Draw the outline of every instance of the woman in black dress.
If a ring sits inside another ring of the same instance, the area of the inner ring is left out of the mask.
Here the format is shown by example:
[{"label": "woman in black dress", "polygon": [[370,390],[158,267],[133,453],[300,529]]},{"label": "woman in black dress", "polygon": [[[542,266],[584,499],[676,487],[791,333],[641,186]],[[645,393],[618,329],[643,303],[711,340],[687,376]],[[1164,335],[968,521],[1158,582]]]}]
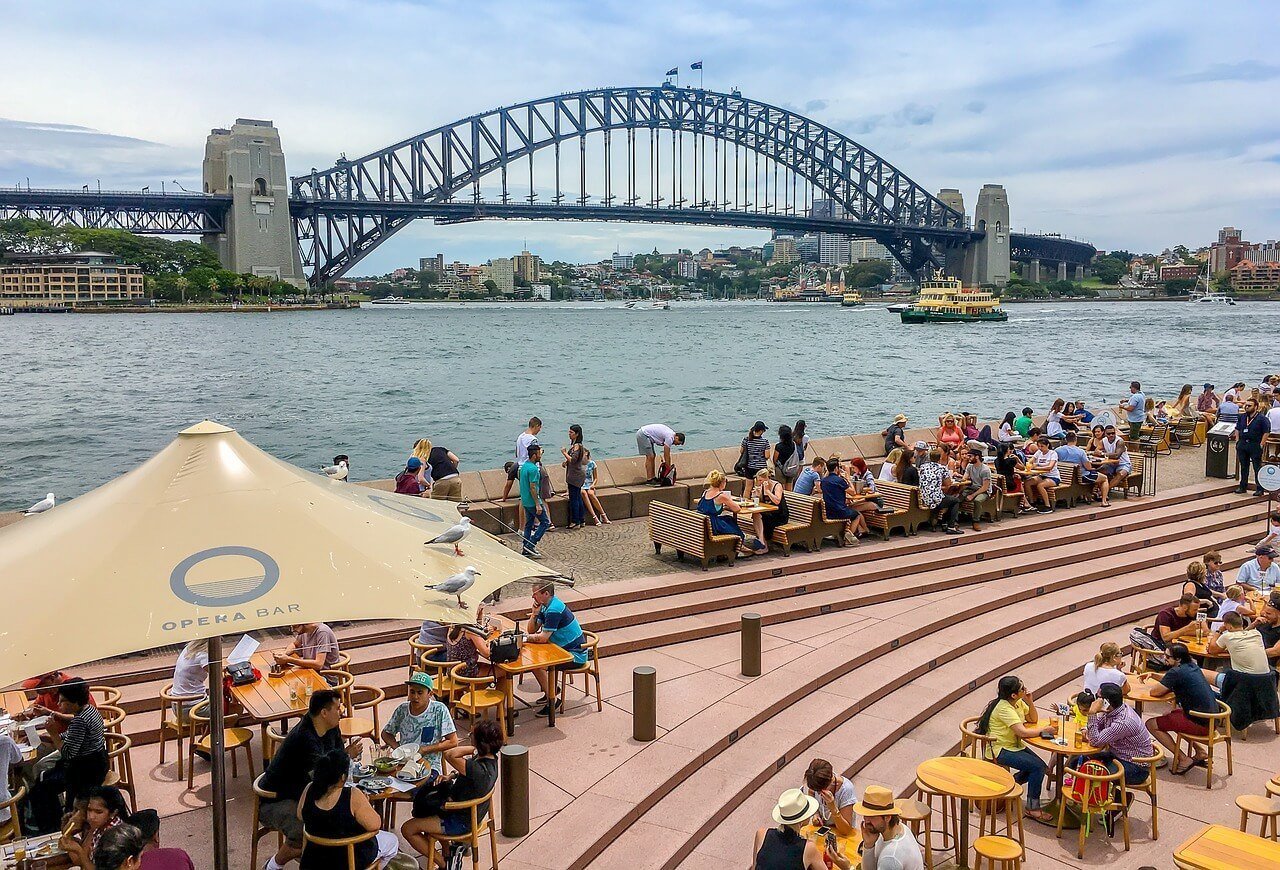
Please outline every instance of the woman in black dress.
[{"label": "woman in black dress", "polygon": [[[329,839],[344,839],[376,831],[376,836],[355,845],[355,866],[362,868],[376,866],[382,869],[398,852],[398,841],[394,834],[382,831],[380,817],[362,790],[345,787],[351,759],[345,751],[333,751],[322,756],[316,761],[311,780],[299,799],[298,816],[307,835]],[[346,848],[321,846],[306,840],[299,863],[300,870],[345,870],[349,867]]]}]

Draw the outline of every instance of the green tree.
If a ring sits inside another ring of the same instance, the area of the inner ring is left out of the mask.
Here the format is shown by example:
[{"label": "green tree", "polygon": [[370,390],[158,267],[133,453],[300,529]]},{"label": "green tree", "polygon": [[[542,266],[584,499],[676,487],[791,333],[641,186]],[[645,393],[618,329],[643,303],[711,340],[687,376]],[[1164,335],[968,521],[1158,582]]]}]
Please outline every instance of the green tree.
[{"label": "green tree", "polygon": [[1127,261],[1122,261],[1110,255],[1094,259],[1092,267],[1095,276],[1104,284],[1112,285],[1117,284],[1122,276],[1127,273]]},{"label": "green tree", "polygon": [[1165,294],[1170,297],[1186,296],[1195,286],[1197,282],[1193,279],[1172,279],[1164,282],[1163,287]]},{"label": "green tree", "polygon": [[483,282],[483,286],[491,293],[496,293],[498,290],[498,286],[496,282],[492,279],[487,279]]},{"label": "green tree", "polygon": [[1227,271],[1220,271],[1213,276],[1212,285],[1214,291],[1220,293],[1230,293],[1233,289],[1231,281],[1231,274]]}]

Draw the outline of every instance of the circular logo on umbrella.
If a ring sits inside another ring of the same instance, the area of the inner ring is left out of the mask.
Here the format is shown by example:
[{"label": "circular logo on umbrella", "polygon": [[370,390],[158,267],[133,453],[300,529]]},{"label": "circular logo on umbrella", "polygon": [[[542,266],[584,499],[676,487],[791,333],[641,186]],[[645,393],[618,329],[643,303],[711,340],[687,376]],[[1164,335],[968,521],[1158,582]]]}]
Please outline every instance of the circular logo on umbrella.
[{"label": "circular logo on umbrella", "polygon": [[280,570],[275,560],[267,554],[254,548],[239,546],[222,546],[200,551],[185,558],[172,571],[170,581],[171,589],[177,598],[194,605],[208,607],[227,607],[240,605],[257,599],[268,593],[279,582]]},{"label": "circular logo on umbrella", "polygon": [[435,522],[445,522],[444,518],[432,512],[402,503],[398,500],[378,495],[370,495],[369,499],[393,511],[419,519]]}]

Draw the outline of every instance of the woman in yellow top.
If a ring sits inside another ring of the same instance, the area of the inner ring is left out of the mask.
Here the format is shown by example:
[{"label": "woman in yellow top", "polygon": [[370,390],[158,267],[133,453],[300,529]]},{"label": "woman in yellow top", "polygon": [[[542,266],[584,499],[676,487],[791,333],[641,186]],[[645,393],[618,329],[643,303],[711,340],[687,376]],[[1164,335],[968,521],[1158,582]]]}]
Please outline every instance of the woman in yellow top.
[{"label": "woman in yellow top", "polygon": [[1027,805],[1025,815],[1042,822],[1051,822],[1051,816],[1040,808],[1042,786],[1046,771],[1046,763],[1024,744],[1023,738],[1037,736],[1044,730],[1056,731],[1056,721],[1041,727],[1031,693],[1016,676],[1005,676],[998,682],[998,697],[988,704],[977,724],[977,733],[988,735],[992,739],[986,753],[991,760],[1014,771],[1015,781],[1026,785]]}]

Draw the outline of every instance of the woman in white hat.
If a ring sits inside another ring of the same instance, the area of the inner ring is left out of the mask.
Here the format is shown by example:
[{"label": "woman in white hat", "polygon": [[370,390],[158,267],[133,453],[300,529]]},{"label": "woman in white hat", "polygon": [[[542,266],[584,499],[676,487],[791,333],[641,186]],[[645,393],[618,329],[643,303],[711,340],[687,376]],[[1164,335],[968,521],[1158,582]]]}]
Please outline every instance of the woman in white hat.
[{"label": "woman in white hat", "polygon": [[889,788],[871,784],[864,791],[862,800],[854,805],[854,810],[861,818],[861,870],[924,870],[923,855],[919,844],[910,831],[900,821],[900,802],[895,799]]},{"label": "woman in white hat", "polygon": [[[802,836],[801,829],[819,810],[819,800],[799,789],[790,789],[782,793],[772,813],[773,818],[779,825],[775,828],[762,828],[755,834],[753,870],[828,870],[817,843]],[[828,852],[836,868],[849,870],[851,863],[837,846]]]}]

